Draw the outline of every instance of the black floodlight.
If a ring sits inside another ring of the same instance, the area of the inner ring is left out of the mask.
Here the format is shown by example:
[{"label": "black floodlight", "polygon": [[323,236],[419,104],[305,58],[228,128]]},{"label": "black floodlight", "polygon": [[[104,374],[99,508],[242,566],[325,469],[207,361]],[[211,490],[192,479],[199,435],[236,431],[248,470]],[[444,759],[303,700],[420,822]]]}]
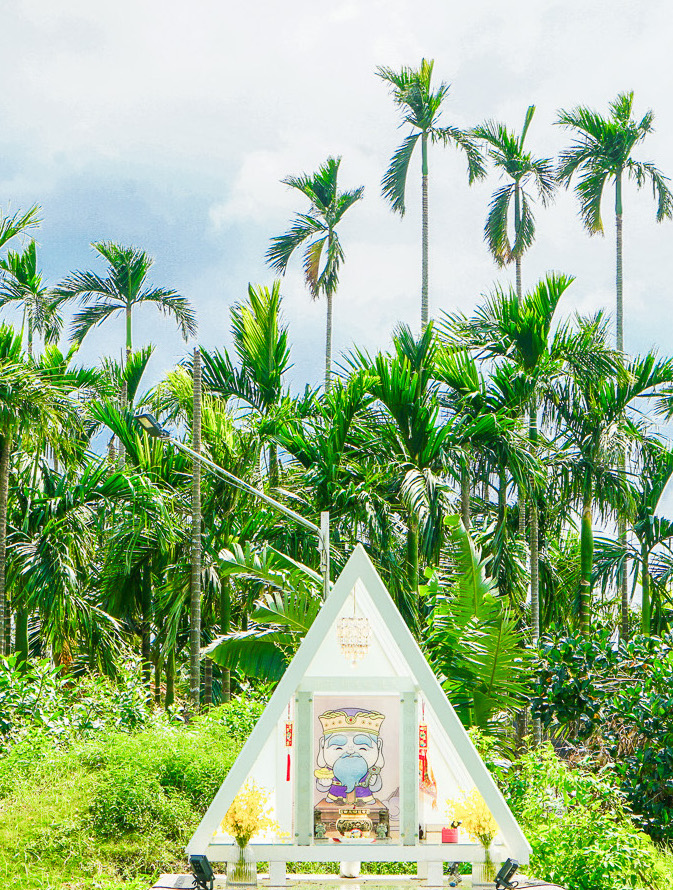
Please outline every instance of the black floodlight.
[{"label": "black floodlight", "polygon": [[168,438],[170,435],[168,431],[164,429],[154,416],[150,413],[136,414],[134,418],[141,428],[151,437]]},{"label": "black floodlight", "polygon": [[511,879],[518,870],[519,862],[516,860],[508,858],[501,867],[495,878],[495,882],[496,890],[512,890],[518,886],[518,882],[512,882]]},{"label": "black floodlight", "polygon": [[450,864],[448,872],[448,886],[452,888],[457,887],[462,881],[462,876],[460,873],[460,862],[454,862]]},{"label": "black floodlight", "polygon": [[206,855],[202,854],[191,854],[189,857],[189,862],[194,878],[194,887],[200,890],[213,890],[215,877],[213,870]]}]

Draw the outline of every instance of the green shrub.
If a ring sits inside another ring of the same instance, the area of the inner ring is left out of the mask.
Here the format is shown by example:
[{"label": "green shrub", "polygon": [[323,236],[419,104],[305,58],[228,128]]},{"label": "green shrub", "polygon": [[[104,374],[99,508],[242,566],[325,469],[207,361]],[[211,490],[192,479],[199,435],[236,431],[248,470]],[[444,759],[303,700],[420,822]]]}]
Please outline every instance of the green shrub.
[{"label": "green shrub", "polygon": [[673,635],[662,638],[638,637],[616,649],[605,635],[591,640],[576,638],[547,639],[543,641],[538,679],[538,694],[533,703],[534,713],[541,717],[545,726],[560,729],[567,738],[584,741],[589,750],[599,750],[602,756],[610,758],[621,790],[640,825],[656,840],[673,840]]},{"label": "green shrub", "polygon": [[16,654],[5,658],[0,658],[0,755],[25,738],[32,738],[37,734],[46,735],[59,744],[69,744],[80,739],[90,737],[109,727],[129,731],[147,723],[153,714],[151,704],[135,672],[126,672],[115,681],[86,675],[76,678],[64,674],[47,659],[40,659],[19,665]]},{"label": "green shrub", "polygon": [[651,840],[636,828],[625,806],[623,793],[615,784],[610,772],[580,767],[572,768],[558,759],[551,746],[544,746],[518,760],[508,773],[503,790],[532,847],[530,870],[535,876],[577,890],[652,890],[659,885],[658,871],[660,856]]},{"label": "green shrub", "polygon": [[616,775],[633,811],[643,828],[655,839],[672,841],[673,835],[673,638],[669,635],[641,666],[637,676],[630,682],[620,684],[605,709],[605,719],[597,743],[603,743],[614,762]]},{"label": "green shrub", "polygon": [[229,702],[210,711],[206,717],[201,719],[214,720],[222,724],[230,736],[240,742],[245,741],[251,732],[262,713],[270,695],[269,687],[263,686],[255,689],[248,689],[239,697],[234,698]]},{"label": "green shrub", "polygon": [[144,832],[155,830],[169,839],[181,840],[194,821],[194,813],[189,801],[178,793],[170,793],[161,785],[157,775],[148,775],[130,766],[125,769],[111,771],[99,780],[90,809],[93,827],[97,834],[104,837],[116,836],[128,832]]},{"label": "green shrub", "polygon": [[567,728],[574,739],[587,739],[593,732],[600,721],[606,698],[610,694],[609,681],[617,671],[619,655],[606,633],[589,638],[545,636],[541,641],[539,666],[537,673],[537,693],[532,702],[533,715],[541,719],[546,728],[557,725]]}]

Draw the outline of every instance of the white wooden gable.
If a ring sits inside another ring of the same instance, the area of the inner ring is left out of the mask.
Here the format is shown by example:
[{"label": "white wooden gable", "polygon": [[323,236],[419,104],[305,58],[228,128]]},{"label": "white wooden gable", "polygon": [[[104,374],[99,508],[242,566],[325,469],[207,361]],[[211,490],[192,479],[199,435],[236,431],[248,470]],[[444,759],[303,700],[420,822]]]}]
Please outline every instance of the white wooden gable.
[{"label": "white wooden gable", "polygon": [[[332,844],[317,843],[313,835],[314,753],[314,700],[361,695],[394,702],[399,716],[399,738],[393,741],[399,753],[399,816],[396,823],[396,842],[360,844],[348,847],[348,860],[385,861],[446,860],[477,861],[484,855],[480,848],[463,837],[461,844],[438,844],[419,839],[419,827],[445,822],[444,800],[477,787],[499,826],[497,859],[510,856],[526,863],[531,849],[515,819],[398,610],[363,547],[356,547],[282,678],[268,704],[187,847],[188,854],[205,853],[213,862],[228,859],[233,839],[222,833],[220,824],[233,799],[249,777],[269,791],[274,816],[282,830],[275,836],[252,838],[259,859],[294,861],[332,861],[343,857]],[[336,635],[339,618],[354,615],[368,619],[372,630],[367,654],[354,666],[345,659]],[[435,800],[419,790],[418,751],[418,723],[427,724],[430,762],[438,791]],[[286,769],[285,725],[289,716],[294,728],[290,776]]]}]

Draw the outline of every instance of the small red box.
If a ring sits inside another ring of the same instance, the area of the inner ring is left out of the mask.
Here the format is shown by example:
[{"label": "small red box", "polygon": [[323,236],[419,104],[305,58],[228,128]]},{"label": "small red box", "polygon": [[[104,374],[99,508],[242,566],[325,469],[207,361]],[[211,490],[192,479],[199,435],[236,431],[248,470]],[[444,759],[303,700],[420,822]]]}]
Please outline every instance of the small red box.
[{"label": "small red box", "polygon": [[458,829],[450,828],[442,828],[442,843],[458,843],[459,839],[459,833]]}]

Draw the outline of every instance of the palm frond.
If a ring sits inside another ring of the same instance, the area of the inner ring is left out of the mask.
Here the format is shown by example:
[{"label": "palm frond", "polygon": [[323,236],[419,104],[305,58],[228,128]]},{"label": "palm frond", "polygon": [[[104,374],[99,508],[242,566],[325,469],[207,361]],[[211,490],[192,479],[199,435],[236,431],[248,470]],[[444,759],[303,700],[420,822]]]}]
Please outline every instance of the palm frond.
[{"label": "palm frond", "polygon": [[382,195],[389,200],[394,212],[398,212],[403,216],[406,210],[405,201],[406,182],[410,160],[417,142],[421,134],[417,132],[408,135],[393,155],[389,167],[382,180]]}]

